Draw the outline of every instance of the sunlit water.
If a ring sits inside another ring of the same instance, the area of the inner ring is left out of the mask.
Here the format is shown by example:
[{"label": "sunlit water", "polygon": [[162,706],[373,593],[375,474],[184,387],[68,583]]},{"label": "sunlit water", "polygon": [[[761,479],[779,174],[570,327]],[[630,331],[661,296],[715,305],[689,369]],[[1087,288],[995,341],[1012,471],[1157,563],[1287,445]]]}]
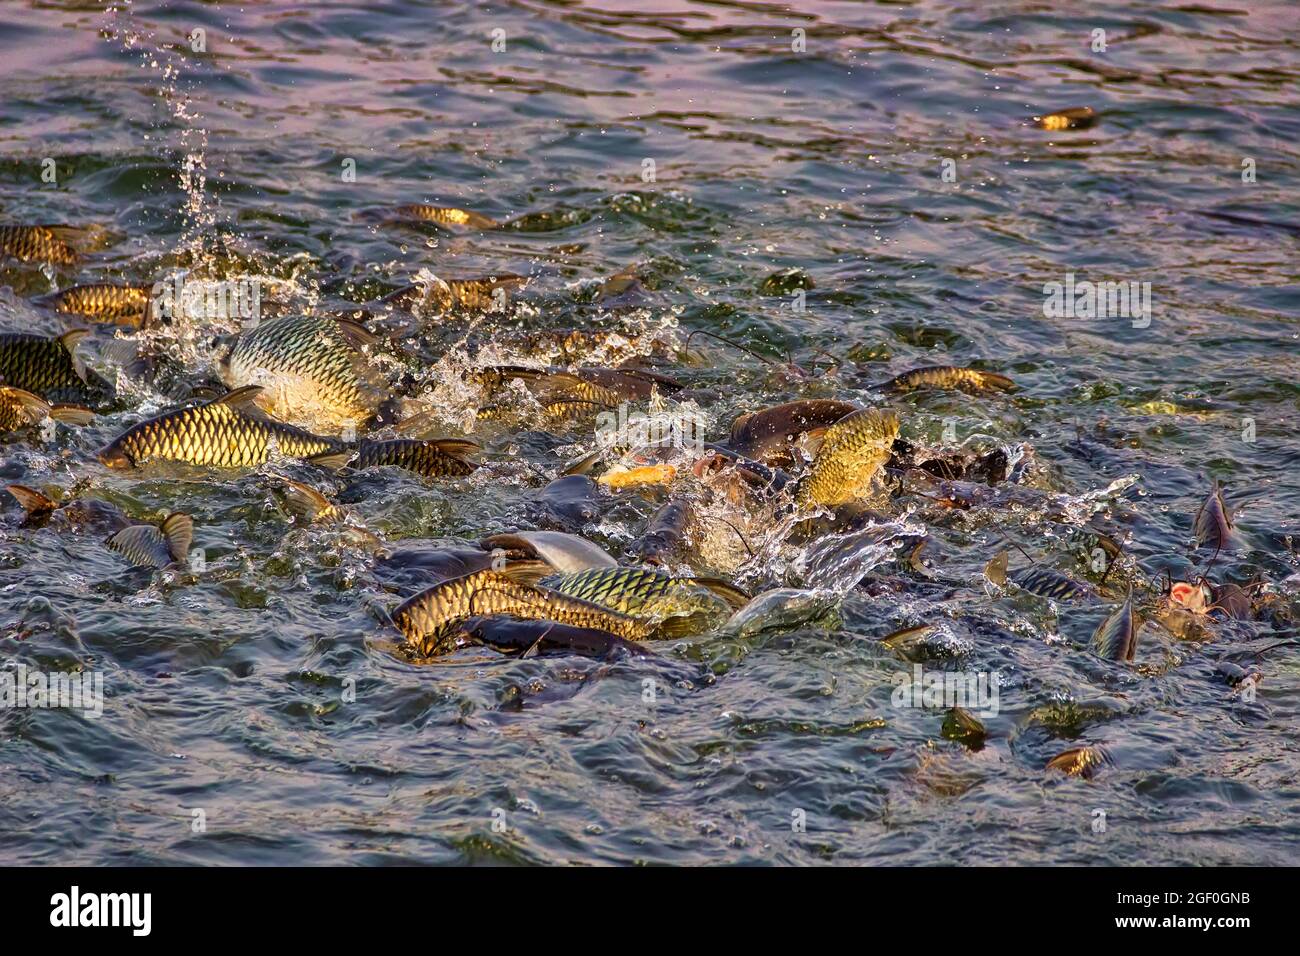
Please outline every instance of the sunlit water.
[{"label": "sunlit water", "polygon": [[[1015,378],[1014,396],[928,392],[897,400],[905,437],[924,444],[1022,448],[1030,485],[1067,496],[1065,522],[1035,511],[941,512],[912,497],[886,505],[898,523],[869,538],[798,547],[756,518],[747,543],[701,542],[697,571],[735,573],[750,588],[803,588],[759,621],[656,647],[662,660],[510,659],[479,649],[427,667],[403,660],[382,617],[407,591],[384,589],[368,548],[329,532],[292,529],[272,492],[274,473],[316,482],[390,544],[465,542],[539,521],[539,487],[596,440],[590,424],[549,437],[528,421],[477,429],[487,467],[468,479],[437,483],[387,470],[345,480],[284,462],[240,476],[196,472],[110,473],[92,458],[99,445],[210,376],[212,327],[173,328],[155,344],[179,363],[171,377],[116,377],[127,407],[86,428],[10,438],[0,479],[114,501],[139,521],[189,511],[208,565],[189,582],[134,572],[94,534],[25,527],[7,495],[0,518],[0,654],[7,668],[103,672],[107,697],[101,719],[62,709],[0,711],[0,860],[44,863],[723,862],[1255,864],[1297,862],[1300,679],[1293,631],[1265,622],[1220,625],[1208,642],[1182,642],[1148,624],[1133,666],[1099,661],[1086,642],[1129,580],[1149,603],[1162,574],[1192,575],[1191,519],[1215,477],[1238,512],[1241,548],[1217,561],[1210,576],[1245,581],[1258,572],[1291,601],[1300,478],[1296,191],[1300,176],[1295,10],[1286,3],[1098,4],[1086,15],[1029,3],[707,3],[525,2],[498,4],[14,4],[0,8],[0,219],[101,224],[115,238],[80,271],[57,276],[8,260],[0,270],[0,330],[60,329],[26,300],[77,280],[153,281],[175,265],[290,281],[290,309],[377,295],[424,270],[458,277],[505,271],[534,276],[513,314],[439,322],[422,337],[427,404],[450,435],[474,417],[460,374],[477,353],[518,361],[517,331],[601,326],[681,343],[691,329],[716,331],[811,373],[801,378],[699,337],[675,375],[701,391],[700,414],[717,441],[735,414],[799,396],[880,402],[866,387],[917,365],[977,363]],[[1077,525],[1096,512],[1128,537],[1108,599],[1061,606],[987,589],[980,569],[1004,537],[1060,570],[1095,581]],[[942,710],[893,706],[894,678],[915,663],[998,675],[1001,706],[978,753],[941,737]],[[1043,285],[1075,278],[1151,283],[1152,321],[1045,317]],[[454,236],[374,226],[356,213],[415,200],[463,206],[520,227]],[[622,492],[573,525],[617,555],[640,534],[658,501]],[[593,284],[636,262],[651,292],[635,309],[597,309]],[[1114,763],[1089,782],[1043,770],[1053,755],[1079,744],[1104,744]],[[1049,134],[1029,117],[1085,104],[1102,114],[1094,128]],[[932,582],[896,561],[907,535],[929,527]],[[792,294],[759,294],[768,276],[794,267],[814,280],[800,311]],[[102,329],[85,352],[112,379],[123,345]],[[1226,660],[1261,672],[1253,702],[1215,670]],[[884,635],[921,622],[940,626],[920,643],[880,642]]]}]

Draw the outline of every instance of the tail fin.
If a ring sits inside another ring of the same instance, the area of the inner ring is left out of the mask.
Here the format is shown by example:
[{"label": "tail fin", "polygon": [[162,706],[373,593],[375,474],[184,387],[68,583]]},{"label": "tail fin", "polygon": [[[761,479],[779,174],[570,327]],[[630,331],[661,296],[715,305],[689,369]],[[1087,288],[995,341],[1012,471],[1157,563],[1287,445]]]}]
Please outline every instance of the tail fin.
[{"label": "tail fin", "polygon": [[29,516],[48,514],[57,508],[56,502],[40,492],[27,486],[16,484],[10,484],[5,488],[19,503]]}]

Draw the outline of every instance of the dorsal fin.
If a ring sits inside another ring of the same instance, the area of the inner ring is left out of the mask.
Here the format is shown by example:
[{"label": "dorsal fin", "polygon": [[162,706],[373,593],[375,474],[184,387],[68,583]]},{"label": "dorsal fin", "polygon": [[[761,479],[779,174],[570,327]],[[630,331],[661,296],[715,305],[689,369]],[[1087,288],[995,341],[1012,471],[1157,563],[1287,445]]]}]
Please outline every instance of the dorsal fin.
[{"label": "dorsal fin", "polygon": [[76,352],[76,345],[90,333],[89,329],[83,328],[73,328],[58,336],[58,340],[68,352],[77,375],[84,382],[87,377],[86,368]]},{"label": "dorsal fin", "polygon": [[460,458],[478,453],[482,450],[480,445],[469,439],[447,438],[443,439],[429,440],[429,444],[441,451],[454,457]]},{"label": "dorsal fin", "polygon": [[317,490],[305,484],[289,479],[285,479],[285,489],[286,507],[295,518],[300,518],[307,523],[314,521],[319,515],[332,507],[327,498]]},{"label": "dorsal fin", "polygon": [[247,412],[261,412],[254,404],[256,400],[264,391],[264,387],[259,385],[247,385],[233,390],[206,403],[210,405],[225,405],[237,410]]},{"label": "dorsal fin", "polygon": [[340,332],[348,343],[358,350],[365,347],[373,345],[379,341],[378,337],[371,332],[358,320],[348,317],[335,317],[334,320]]},{"label": "dorsal fin", "polygon": [[84,425],[92,423],[95,418],[95,413],[89,409],[82,406],[67,404],[56,404],[48,407],[48,414],[51,419],[69,424]]},{"label": "dorsal fin", "polygon": [[174,512],[166,517],[160,525],[160,530],[166,540],[168,549],[175,561],[180,562],[186,562],[193,540],[193,520],[187,513]]}]

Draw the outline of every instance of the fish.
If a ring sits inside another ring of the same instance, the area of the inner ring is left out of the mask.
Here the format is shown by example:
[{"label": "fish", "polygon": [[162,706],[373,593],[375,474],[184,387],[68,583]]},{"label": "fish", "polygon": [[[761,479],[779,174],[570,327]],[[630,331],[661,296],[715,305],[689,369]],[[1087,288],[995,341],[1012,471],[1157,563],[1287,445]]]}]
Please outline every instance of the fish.
[{"label": "fish", "polygon": [[539,582],[540,586],[639,618],[660,622],[677,617],[694,618],[702,630],[719,623],[751,600],[751,596],[727,582],[711,578],[677,578],[657,569],[617,567],[592,569],[545,577]]},{"label": "fish", "polygon": [[0,255],[6,255],[24,262],[38,261],[58,265],[73,265],[81,260],[83,247],[88,239],[96,231],[95,227],[78,227],[63,225],[14,225],[0,225]]},{"label": "fish", "polygon": [[502,224],[497,221],[479,213],[454,207],[437,206],[428,204],[416,203],[394,207],[390,212],[395,218],[435,224],[439,226],[455,226],[483,230],[496,229]]},{"label": "fish", "polygon": [[1198,547],[1212,547],[1216,552],[1231,549],[1233,545],[1233,525],[1232,516],[1223,496],[1221,485],[1216,481],[1207,497],[1196,514],[1193,523],[1195,538]]},{"label": "fish", "polygon": [[558,623],[546,620],[524,620],[507,617],[479,617],[470,619],[460,626],[464,638],[473,643],[491,647],[503,653],[527,657],[545,653],[562,653],[604,659],[621,652],[633,657],[655,657],[654,653],[644,647],[603,630]]},{"label": "fish", "polygon": [[1059,770],[1070,776],[1076,776],[1089,780],[1104,766],[1113,762],[1105,749],[1097,746],[1084,746],[1069,749],[1050,759],[1044,768],[1048,770]]},{"label": "fish", "polygon": [[128,284],[98,283],[73,286],[59,292],[44,296],[37,300],[37,304],[61,313],[77,315],[94,321],[136,327],[147,326],[153,316],[152,301],[153,297],[152,286]]},{"label": "fish", "polygon": [[512,274],[504,274],[497,276],[451,279],[434,278],[429,281],[404,286],[380,298],[374,305],[387,305],[416,314],[443,314],[455,311],[490,311],[505,307],[509,302],[510,292],[527,281],[526,277]]},{"label": "fish", "polygon": [[1059,600],[1071,600],[1094,596],[1096,592],[1090,587],[1048,567],[1036,565],[1008,573],[1008,554],[1003,550],[985,565],[985,574],[994,583],[1004,588],[1009,581],[1022,589],[1038,596]]},{"label": "fish", "polygon": [[630,468],[621,467],[610,469],[597,478],[598,484],[613,489],[620,489],[650,485],[671,483],[675,478],[677,470],[674,465],[666,463],[655,464]]},{"label": "fish", "polygon": [[1114,661],[1133,661],[1142,624],[1141,620],[1134,611],[1131,591],[1123,604],[1103,621],[1092,636],[1092,649],[1098,656]]},{"label": "fish", "polygon": [[308,459],[314,464],[333,469],[346,466],[356,469],[395,466],[429,478],[463,477],[472,473],[478,466],[462,457],[480,449],[476,443],[462,439],[391,439],[387,440],[364,440],[355,448],[332,449]]},{"label": "fish", "polygon": [[361,325],[351,320],[304,316],[274,319],[240,335],[230,352],[219,363],[221,379],[232,390],[250,385],[263,386],[257,401],[260,408],[294,424],[337,429],[360,424],[372,417],[383,398],[382,384],[364,351],[378,340]]},{"label": "fish", "polygon": [[650,624],[591,603],[542,588],[518,582],[505,573],[489,569],[442,581],[429,587],[402,603],[392,614],[392,621],[417,651],[425,656],[436,656],[455,649],[463,643],[458,637],[461,624],[473,617],[499,616],[548,621],[604,631],[628,640],[640,640],[651,632]]},{"label": "fish", "polygon": [[851,413],[829,427],[808,472],[800,482],[796,491],[796,502],[801,508],[816,505],[834,506],[849,503],[866,496],[875,477],[889,457],[891,448],[898,434],[899,422],[896,412],[887,409],[867,408]]},{"label": "fish", "polygon": [[495,534],[484,539],[481,543],[482,547],[489,550],[499,549],[509,555],[521,554],[544,561],[557,572],[566,573],[584,570],[590,568],[610,568],[618,566],[614,558],[597,545],[576,535],[555,531],[518,531],[510,533]]},{"label": "fish", "polygon": [[611,406],[630,400],[643,401],[650,399],[656,392],[671,394],[684,389],[683,384],[666,375],[639,368],[610,368],[582,366],[571,369],[555,368],[531,368],[519,366],[493,366],[478,370],[477,380],[491,392],[510,380],[522,380],[536,393],[558,400],[578,400]]},{"label": "fish", "polygon": [[40,491],[25,485],[11,484],[5,488],[18,502],[25,511],[24,525],[40,525],[52,518],[57,518],[58,523],[78,527],[84,527],[113,532],[120,530],[129,524],[126,517],[116,505],[95,499],[72,499],[61,504]]},{"label": "fish", "polygon": [[946,715],[941,731],[944,738],[960,742],[972,749],[980,749],[987,735],[987,731],[983,724],[966,710],[955,705]]},{"label": "fish", "polygon": [[55,338],[23,333],[0,333],[0,383],[35,394],[49,402],[66,402],[99,407],[112,398],[112,388],[108,383],[85,368],[76,354],[77,344],[89,334],[89,329],[71,329]]},{"label": "fish", "polygon": [[266,417],[256,408],[255,401],[261,392],[260,386],[245,386],[205,403],[166,413],[131,427],[98,452],[98,458],[105,466],[118,468],[141,467],[152,462],[165,461],[226,468],[250,468],[266,463],[275,452],[290,458],[307,458],[341,450],[345,447],[342,443]]},{"label": "fish", "polygon": [[796,463],[795,450],[800,449],[814,453],[826,429],[860,408],[852,403],[833,400],[802,400],[784,403],[738,417],[732,424],[726,447],[740,455],[775,467]]},{"label": "fish", "polygon": [[343,516],[343,509],[332,503],[320,492],[306,484],[289,479],[283,479],[286,508],[295,520],[303,524],[322,523],[338,520]]},{"label": "fish", "polygon": [[1091,127],[1097,121],[1097,113],[1090,107],[1073,107],[1040,116],[1035,116],[1034,121],[1040,128],[1051,131],[1057,131],[1069,129],[1081,129]]},{"label": "fish", "polygon": [[692,516],[692,506],[689,499],[677,498],[669,501],[653,515],[645,531],[640,537],[629,544],[626,550],[628,554],[650,564],[659,564],[677,554],[682,548],[687,526]]},{"label": "fish", "polygon": [[923,388],[953,389],[971,392],[990,391],[1010,391],[1016,388],[1015,383],[1008,377],[995,373],[971,368],[952,366],[928,366],[915,369],[899,374],[880,387],[886,391],[901,393]]},{"label": "fish", "polygon": [[106,547],[123,555],[135,566],[145,566],[159,568],[188,564],[188,557],[193,538],[193,521],[189,515],[177,511],[166,517],[159,525],[137,524],[126,527],[108,539]]},{"label": "fish", "polygon": [[52,404],[26,390],[0,385],[0,432],[14,431],[27,426],[39,424],[47,418],[71,424],[86,425],[94,420],[95,414],[89,408],[68,404]]}]

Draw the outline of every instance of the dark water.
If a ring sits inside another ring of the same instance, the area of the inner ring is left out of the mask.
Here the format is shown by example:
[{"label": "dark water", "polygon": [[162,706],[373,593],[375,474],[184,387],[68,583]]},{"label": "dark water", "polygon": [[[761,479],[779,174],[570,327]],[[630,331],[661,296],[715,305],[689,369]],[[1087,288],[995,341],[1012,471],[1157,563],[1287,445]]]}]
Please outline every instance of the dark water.
[{"label": "dark water", "polygon": [[[416,274],[533,274],[517,313],[438,327],[427,337],[430,403],[448,423],[473,421],[457,377],[478,347],[523,329],[712,330],[819,373],[794,380],[738,350],[700,340],[676,375],[715,396],[700,404],[716,439],[736,413],[797,396],[881,401],[863,387],[918,365],[975,363],[1014,377],[1012,396],[930,392],[897,400],[905,437],[939,446],[946,440],[1033,450],[1030,485],[1069,497],[1065,521],[1034,510],[943,513],[912,497],[890,503],[893,517],[930,528],[933,584],[873,551],[834,573],[752,528],[757,559],[740,568],[705,553],[696,570],[739,574],[748,587],[820,587],[813,612],[658,646],[663,661],[509,660],[483,650],[422,667],[395,656],[381,613],[401,597],[379,587],[368,551],[323,533],[291,529],[269,488],[274,465],[249,474],[111,474],[92,459],[97,446],[177,396],[155,382],[118,379],[129,407],[49,443],[10,435],[0,478],[115,502],[140,521],[188,510],[209,566],[191,583],[133,572],[93,534],[26,528],[7,496],[0,529],[0,653],[7,667],[103,672],[107,699],[100,720],[65,710],[0,711],[0,861],[48,863],[733,862],[1281,864],[1300,859],[1300,669],[1285,619],[1216,624],[1206,641],[1181,641],[1148,624],[1132,666],[1098,660],[1086,641],[1128,583],[1150,605],[1162,574],[1192,575],[1191,518],[1216,477],[1238,513],[1240,546],[1213,565],[1215,581],[1263,575],[1284,606],[1296,599],[1300,378],[1296,192],[1300,174],[1295,7],[1257,2],[1068,5],[955,3],[533,2],[493,4],[9,3],[0,8],[0,213],[4,222],[97,222],[117,237],[79,272],[55,275],[8,261],[0,269],[0,330],[59,328],[26,300],[77,280],[151,281],[175,264],[289,280],[297,309],[338,294],[364,300]],[[465,541],[530,523],[527,502],[568,452],[591,448],[590,427],[558,437],[482,431],[488,467],[460,482],[428,482],[393,471],[352,481],[313,477],[387,540]],[[1004,537],[1074,577],[1091,577],[1081,524],[1093,510],[1124,531],[1126,555],[1104,600],[1061,606],[987,592],[980,570]],[[892,706],[893,677],[913,664],[998,674],[1001,706],[978,753],[940,737],[943,711]],[[1045,317],[1043,283],[1085,279],[1151,283],[1152,321]],[[353,217],[367,207],[417,201],[463,206],[521,227],[453,236],[377,228]],[[654,501],[622,492],[582,529],[616,554],[641,533]],[[591,304],[594,281],[638,262],[651,295],[636,308],[610,313]],[[1090,781],[1043,770],[1051,756],[1080,744],[1104,744],[1114,764]],[[1049,134],[1028,117],[1085,104],[1102,114],[1093,128]],[[205,375],[207,329],[168,346],[184,383]],[[787,295],[759,295],[764,278],[793,267],[814,279],[801,312]],[[1262,674],[1251,701],[1215,671],[1227,659]],[[883,635],[925,621],[941,628],[917,647],[882,645]],[[101,331],[87,353],[113,376],[113,332]],[[186,36],[201,26],[207,52],[195,55]],[[57,183],[41,181],[42,159],[55,159]]]}]

